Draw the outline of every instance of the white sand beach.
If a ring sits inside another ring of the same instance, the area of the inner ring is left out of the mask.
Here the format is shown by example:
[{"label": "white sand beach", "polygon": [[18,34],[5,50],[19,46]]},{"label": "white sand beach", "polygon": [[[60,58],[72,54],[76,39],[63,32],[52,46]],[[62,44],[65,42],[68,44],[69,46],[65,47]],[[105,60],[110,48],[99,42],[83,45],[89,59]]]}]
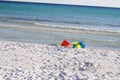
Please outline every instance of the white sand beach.
[{"label": "white sand beach", "polygon": [[120,51],[115,51],[99,49],[86,49],[88,48],[82,49],[65,48],[63,47],[53,46],[45,44],[26,43],[18,42],[0,41],[0,78],[4,80],[119,80],[120,78]]}]

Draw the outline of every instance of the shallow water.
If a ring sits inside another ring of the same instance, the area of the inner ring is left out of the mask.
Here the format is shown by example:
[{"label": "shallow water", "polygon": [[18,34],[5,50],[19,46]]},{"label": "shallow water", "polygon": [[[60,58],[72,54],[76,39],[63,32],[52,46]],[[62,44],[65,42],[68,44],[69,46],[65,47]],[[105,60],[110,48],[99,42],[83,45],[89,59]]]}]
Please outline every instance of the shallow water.
[{"label": "shallow water", "polygon": [[49,44],[60,44],[63,39],[66,39],[70,41],[70,42],[75,41],[81,41],[85,42],[87,47],[106,48],[115,49],[119,49],[120,47],[120,9],[118,8],[101,8],[97,7],[79,6],[73,6],[46,4],[25,3],[9,2],[0,2],[0,40],[18,41],[27,42],[41,43],[44,44],[44,43]]}]

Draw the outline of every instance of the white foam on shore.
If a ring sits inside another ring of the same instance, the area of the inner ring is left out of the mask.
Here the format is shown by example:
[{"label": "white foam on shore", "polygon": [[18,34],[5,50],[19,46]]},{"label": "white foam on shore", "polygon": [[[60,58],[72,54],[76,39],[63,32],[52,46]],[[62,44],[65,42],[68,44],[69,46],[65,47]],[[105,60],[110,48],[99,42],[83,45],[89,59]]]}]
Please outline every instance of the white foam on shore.
[{"label": "white foam on shore", "polygon": [[119,73],[120,67],[120,51],[111,51],[100,49],[80,49],[66,48],[54,46],[52,46],[45,44],[40,44],[24,43],[16,42],[0,41],[0,76],[5,80],[116,80],[120,79],[120,71]]}]

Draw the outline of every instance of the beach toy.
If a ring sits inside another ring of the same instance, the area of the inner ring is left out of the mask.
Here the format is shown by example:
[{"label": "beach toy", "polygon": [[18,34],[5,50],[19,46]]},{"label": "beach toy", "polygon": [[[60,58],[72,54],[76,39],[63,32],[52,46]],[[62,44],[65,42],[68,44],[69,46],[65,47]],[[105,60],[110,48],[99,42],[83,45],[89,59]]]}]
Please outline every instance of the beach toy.
[{"label": "beach toy", "polygon": [[75,44],[74,46],[73,44],[72,48],[76,48]]},{"label": "beach toy", "polygon": [[76,48],[80,49],[81,47],[82,46],[78,44],[77,43]]},{"label": "beach toy", "polygon": [[70,46],[70,42],[69,42],[65,39],[64,39],[61,44],[61,46],[69,47]]},{"label": "beach toy", "polygon": [[72,42],[72,46],[73,44],[72,48],[76,48],[80,49],[81,47],[77,41],[73,41],[75,42]]},{"label": "beach toy", "polygon": [[86,47],[84,43],[85,42],[80,41],[78,42],[81,47],[81,48],[85,48]]},{"label": "beach toy", "polygon": [[75,41],[73,43],[72,41],[72,46],[73,44],[72,48],[76,48],[76,45],[79,43]]}]

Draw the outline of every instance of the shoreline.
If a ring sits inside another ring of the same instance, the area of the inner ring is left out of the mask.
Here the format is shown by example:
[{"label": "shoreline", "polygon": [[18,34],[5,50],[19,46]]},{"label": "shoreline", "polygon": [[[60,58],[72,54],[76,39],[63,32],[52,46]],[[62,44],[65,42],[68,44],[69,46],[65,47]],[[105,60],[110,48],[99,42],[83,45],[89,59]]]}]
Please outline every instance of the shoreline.
[{"label": "shoreline", "polygon": [[[47,43],[43,42],[45,43],[31,41],[27,40],[23,41],[24,40],[20,41],[22,40],[11,40],[7,39],[9,40],[0,40],[0,43],[4,42],[2,43],[6,42],[17,43],[27,44],[40,45],[44,45],[53,46],[57,48],[61,46],[62,48],[61,43],[62,42],[58,42],[54,44],[54,43],[49,44],[51,43]],[[119,48],[107,47],[108,46],[101,47],[104,45],[99,46],[101,45],[97,46],[95,43],[94,46],[91,46],[87,44],[85,44],[86,46],[85,50],[86,49],[93,50],[91,49],[95,50],[94,49],[100,50],[103,51],[101,50],[106,51],[120,51]],[[69,48],[73,49],[72,46],[72,44]],[[68,42],[73,43],[71,41]]]},{"label": "shoreline", "polygon": [[[120,37],[119,33],[115,32],[111,33],[113,32],[108,32],[98,31],[98,32],[96,31],[80,29],[76,30],[78,29],[76,27],[73,31],[73,28],[68,28],[67,30],[67,27],[62,27],[60,28],[53,26],[49,28],[48,24],[47,26],[42,25],[36,26],[31,26],[27,25],[27,27],[25,26],[0,26],[1,29],[0,32],[2,34],[0,40],[5,40],[18,41],[22,42],[39,43],[44,43],[49,44],[49,43],[57,45],[61,42],[59,41],[61,41],[66,38],[67,39],[71,42],[74,41],[84,41],[89,48],[91,47],[96,48],[96,47],[99,48],[106,49],[119,50],[120,45],[119,42],[119,35]],[[48,35],[49,37],[49,38],[47,37]],[[6,36],[3,36],[4,35]]]},{"label": "shoreline", "polygon": [[20,80],[33,79],[38,80],[45,79],[43,80],[64,79],[64,80],[71,79],[83,79],[90,80],[88,79],[95,80],[93,79],[101,80],[106,79],[113,80],[118,80],[120,75],[119,70],[120,64],[119,66],[120,55],[120,51],[116,51],[101,49],[90,49],[86,48],[84,49],[80,49],[66,48],[58,46],[53,46],[46,44],[26,43],[20,42],[0,41],[0,57],[1,55],[0,62],[0,76],[4,79],[16,80]]}]

